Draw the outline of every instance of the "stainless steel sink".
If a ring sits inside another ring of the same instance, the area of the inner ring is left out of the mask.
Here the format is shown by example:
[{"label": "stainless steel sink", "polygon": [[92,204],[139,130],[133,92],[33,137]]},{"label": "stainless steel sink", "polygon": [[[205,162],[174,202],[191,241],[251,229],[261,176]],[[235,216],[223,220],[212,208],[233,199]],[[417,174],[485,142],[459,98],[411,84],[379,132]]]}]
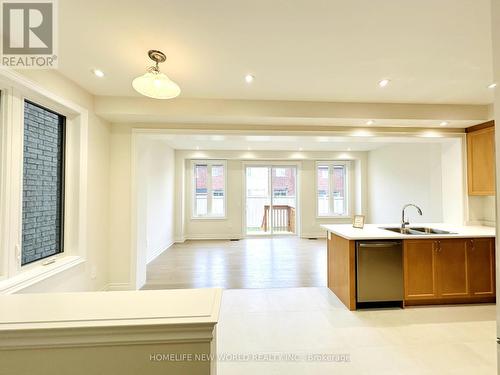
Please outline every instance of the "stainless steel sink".
[{"label": "stainless steel sink", "polygon": [[404,228],[398,227],[382,227],[381,229],[387,230],[398,233],[409,235],[423,235],[444,234],[454,234],[453,232],[427,227],[408,227]]},{"label": "stainless steel sink", "polygon": [[426,234],[456,234],[456,233],[444,230],[427,227],[420,227],[416,228],[411,228],[417,231],[422,232]]},{"label": "stainless steel sink", "polygon": [[417,231],[412,228],[391,227],[386,227],[384,228],[380,228],[387,230],[398,233],[405,234],[422,235],[423,233],[419,231]]}]

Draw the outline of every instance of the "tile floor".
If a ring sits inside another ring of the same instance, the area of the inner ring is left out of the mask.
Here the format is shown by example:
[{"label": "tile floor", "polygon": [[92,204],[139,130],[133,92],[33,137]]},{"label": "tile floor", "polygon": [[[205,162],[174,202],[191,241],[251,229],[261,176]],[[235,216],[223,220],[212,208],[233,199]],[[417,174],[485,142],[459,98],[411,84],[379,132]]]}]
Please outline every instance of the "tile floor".
[{"label": "tile floor", "polygon": [[[218,375],[257,374],[319,374],[350,374],[355,375],[402,374],[409,375],[450,374],[492,375],[497,373],[495,305],[470,305],[438,307],[419,307],[403,309],[367,310],[349,312],[327,288],[286,288],[282,289],[244,289],[224,291],[218,334],[218,355],[240,355],[241,361],[218,361]],[[314,361],[295,361],[309,354],[348,354],[350,362]],[[279,352],[290,356],[291,361],[264,361],[272,355],[277,358]],[[245,361],[248,355],[260,354],[263,361]]]}]

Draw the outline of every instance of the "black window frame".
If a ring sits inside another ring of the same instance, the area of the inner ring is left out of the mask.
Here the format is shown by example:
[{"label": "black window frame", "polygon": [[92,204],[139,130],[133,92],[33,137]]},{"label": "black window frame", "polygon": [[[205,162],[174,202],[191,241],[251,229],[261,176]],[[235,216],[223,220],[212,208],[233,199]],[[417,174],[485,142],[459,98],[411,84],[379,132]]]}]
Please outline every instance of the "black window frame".
[{"label": "black window frame", "polygon": [[[22,152],[23,166],[23,182],[21,188],[24,189],[24,143],[25,137],[24,133],[25,129],[25,103],[27,103],[43,110],[57,115],[59,120],[59,125],[62,129],[61,136],[61,160],[59,173],[60,175],[59,187],[61,192],[59,202],[60,227],[59,240],[60,248],[56,253],[24,263],[23,264],[22,225],[21,226],[21,237],[20,262],[22,267],[38,262],[41,262],[47,259],[64,253],[65,251],[64,235],[65,229],[65,189],[66,157],[66,116],[44,106],[27,99],[23,99],[23,122],[22,126],[23,130],[23,148]],[[21,205],[24,201],[24,194],[22,194]],[[23,209],[21,206],[21,219],[23,215]]]}]

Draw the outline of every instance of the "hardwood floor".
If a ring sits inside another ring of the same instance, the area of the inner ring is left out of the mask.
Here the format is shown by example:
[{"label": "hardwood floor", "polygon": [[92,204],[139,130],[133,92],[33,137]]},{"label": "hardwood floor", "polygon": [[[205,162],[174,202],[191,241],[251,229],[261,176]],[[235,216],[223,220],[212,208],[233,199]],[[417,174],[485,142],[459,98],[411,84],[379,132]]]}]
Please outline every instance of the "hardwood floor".
[{"label": "hardwood floor", "polygon": [[188,288],[219,287],[230,289],[249,288],[321,287],[326,286],[326,240],[322,239],[315,240],[301,239],[294,237],[276,237],[274,238],[254,238],[231,242],[227,240],[195,241],[187,241],[182,244],[175,244],[148,265],[146,286],[142,289],[165,289]]}]

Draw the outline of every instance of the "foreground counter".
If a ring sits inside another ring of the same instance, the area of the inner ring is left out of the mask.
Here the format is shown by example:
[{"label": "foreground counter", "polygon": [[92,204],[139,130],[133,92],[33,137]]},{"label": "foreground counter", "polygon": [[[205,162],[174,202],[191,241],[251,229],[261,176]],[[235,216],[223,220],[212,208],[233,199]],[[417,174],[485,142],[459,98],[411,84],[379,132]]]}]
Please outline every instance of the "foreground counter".
[{"label": "foreground counter", "polygon": [[182,290],[69,293],[8,295],[0,297],[0,374],[32,375],[65,374],[79,375],[96,374],[144,375],[153,374],[215,374],[216,332],[222,293],[222,289],[190,289]]}]

